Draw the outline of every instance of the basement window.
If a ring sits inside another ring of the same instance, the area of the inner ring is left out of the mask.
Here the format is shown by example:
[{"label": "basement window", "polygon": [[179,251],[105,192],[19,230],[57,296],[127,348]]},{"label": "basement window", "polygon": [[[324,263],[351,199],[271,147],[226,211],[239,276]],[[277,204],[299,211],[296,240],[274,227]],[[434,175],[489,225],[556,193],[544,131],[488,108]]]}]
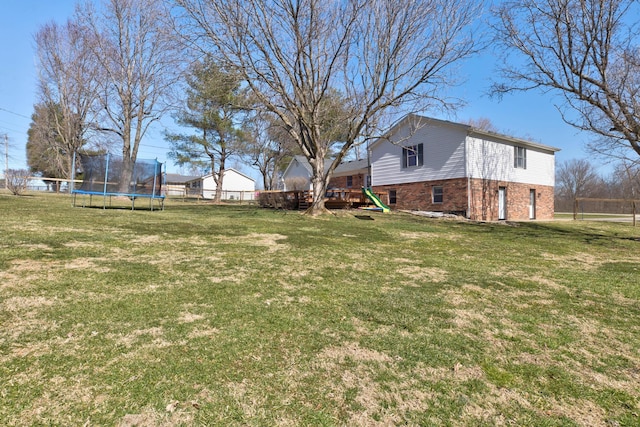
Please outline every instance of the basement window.
[{"label": "basement window", "polygon": [[432,203],[437,204],[435,203],[441,204],[439,203],[443,203],[443,187],[441,186],[436,186],[432,187]]},{"label": "basement window", "polygon": [[396,204],[397,202],[397,193],[395,189],[388,190],[389,204]]}]

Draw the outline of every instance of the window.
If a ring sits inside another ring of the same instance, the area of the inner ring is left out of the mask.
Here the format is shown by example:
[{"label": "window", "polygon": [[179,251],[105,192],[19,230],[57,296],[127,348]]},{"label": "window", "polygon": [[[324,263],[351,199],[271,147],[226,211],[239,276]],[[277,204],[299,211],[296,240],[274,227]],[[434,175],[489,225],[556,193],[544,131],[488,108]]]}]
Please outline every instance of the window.
[{"label": "window", "polygon": [[407,168],[421,166],[423,165],[423,144],[419,144],[415,145],[409,146],[402,148],[402,167]]},{"label": "window", "polygon": [[397,193],[395,189],[391,189],[388,193],[389,200],[389,204],[396,204],[397,202]]},{"label": "window", "polygon": [[527,148],[515,146],[517,147],[514,147],[514,168],[519,168],[526,169],[526,149]]},{"label": "window", "polygon": [[353,185],[353,176],[347,176],[346,179],[346,186],[347,188],[351,188]]},{"label": "window", "polygon": [[433,187],[432,188],[432,202],[435,203],[443,203],[443,187],[441,186],[435,186]]}]

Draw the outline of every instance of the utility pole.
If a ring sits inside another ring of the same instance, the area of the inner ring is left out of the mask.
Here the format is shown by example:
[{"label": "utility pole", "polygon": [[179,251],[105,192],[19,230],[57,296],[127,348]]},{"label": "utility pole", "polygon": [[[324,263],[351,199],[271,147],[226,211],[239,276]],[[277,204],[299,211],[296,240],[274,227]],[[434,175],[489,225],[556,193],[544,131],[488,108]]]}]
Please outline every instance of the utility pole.
[{"label": "utility pole", "polygon": [[8,181],[7,177],[8,167],[8,157],[9,159],[8,152],[8,135],[6,134],[4,135],[5,145],[5,162],[4,179],[5,189],[8,189]]}]

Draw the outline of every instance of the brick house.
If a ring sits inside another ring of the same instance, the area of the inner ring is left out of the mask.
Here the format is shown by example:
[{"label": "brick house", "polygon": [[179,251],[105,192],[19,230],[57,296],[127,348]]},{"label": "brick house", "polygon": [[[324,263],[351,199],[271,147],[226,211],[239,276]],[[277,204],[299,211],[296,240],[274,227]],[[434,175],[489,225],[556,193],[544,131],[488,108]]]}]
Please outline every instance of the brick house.
[{"label": "brick house", "polygon": [[409,114],[389,130],[385,136],[376,140],[369,148],[372,187],[377,193],[386,192],[388,196],[387,202],[392,209],[406,209],[456,213],[473,220],[510,220],[553,219],[554,210],[555,154],[559,149],[526,140],[477,129],[467,125]]}]

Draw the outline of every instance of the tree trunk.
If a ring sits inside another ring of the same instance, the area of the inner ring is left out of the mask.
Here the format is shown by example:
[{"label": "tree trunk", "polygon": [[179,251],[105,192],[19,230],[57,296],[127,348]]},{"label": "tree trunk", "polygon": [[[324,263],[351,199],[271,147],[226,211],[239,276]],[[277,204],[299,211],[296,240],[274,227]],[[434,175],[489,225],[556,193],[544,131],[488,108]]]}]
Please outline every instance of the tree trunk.
[{"label": "tree trunk", "polygon": [[134,162],[131,158],[127,156],[123,156],[122,172],[121,172],[119,188],[118,191],[126,194],[130,192],[130,186],[132,178],[133,172]]},{"label": "tree trunk", "polygon": [[219,202],[220,204],[222,199],[223,183],[225,172],[225,170],[224,165],[221,165],[219,170],[218,177],[216,183],[216,189],[214,199],[214,203],[218,204]]},{"label": "tree trunk", "polygon": [[312,203],[307,211],[310,215],[315,216],[323,214],[327,212],[325,205],[325,198],[327,183],[324,168],[324,157],[317,153],[315,160],[314,158],[310,163],[312,167],[312,176],[311,180],[312,186]]}]

